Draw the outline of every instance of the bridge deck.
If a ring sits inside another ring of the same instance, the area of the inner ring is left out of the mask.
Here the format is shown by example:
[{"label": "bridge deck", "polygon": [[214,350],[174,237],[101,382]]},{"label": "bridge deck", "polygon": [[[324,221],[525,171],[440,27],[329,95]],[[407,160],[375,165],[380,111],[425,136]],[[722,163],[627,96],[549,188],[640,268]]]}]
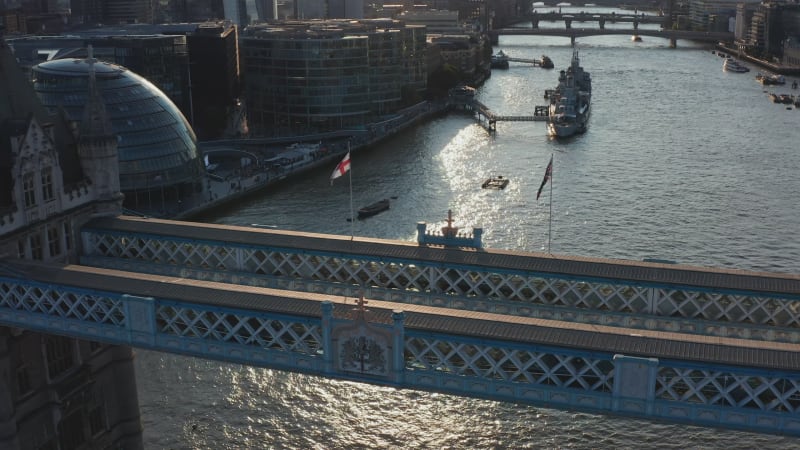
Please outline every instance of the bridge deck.
[{"label": "bridge deck", "polygon": [[[756,341],[586,324],[398,303],[368,299],[368,307],[371,312],[370,320],[390,324],[392,311],[401,310],[406,314],[405,327],[409,329],[531,344],[546,345],[637,356],[784,370],[800,370],[800,344]],[[188,303],[197,303],[230,308],[305,316],[311,318],[321,318],[321,302],[328,301],[341,306],[338,312],[348,312],[353,306],[353,299],[316,294],[194,280],[166,276],[150,275],[74,265],[65,266],[18,262],[4,265],[0,272],[15,277],[23,276],[31,281],[97,291],[102,291]]]},{"label": "bridge deck", "polygon": [[763,292],[789,296],[800,295],[800,275],[755,272],[732,269],[707,268],[684,265],[595,258],[492,249],[433,248],[411,242],[298,232],[142,218],[124,217],[96,219],[85,226],[85,230],[98,229],[125,234],[154,235],[181,237],[189,241],[223,242],[229,245],[254,246],[301,249],[308,251],[340,255],[371,255],[385,259],[439,263],[449,266],[468,265],[490,267],[494,270],[523,270],[537,273],[620,279],[641,283],[671,284],[711,289]]}]

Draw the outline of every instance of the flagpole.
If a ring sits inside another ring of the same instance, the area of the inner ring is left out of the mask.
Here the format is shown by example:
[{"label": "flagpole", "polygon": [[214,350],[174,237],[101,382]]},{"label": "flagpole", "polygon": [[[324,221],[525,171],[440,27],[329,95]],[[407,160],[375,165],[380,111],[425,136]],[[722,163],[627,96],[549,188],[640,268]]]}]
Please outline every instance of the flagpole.
[{"label": "flagpole", "polygon": [[[352,164],[350,164],[349,173],[349,178],[350,200],[350,208],[351,216],[350,220],[351,224],[351,241],[355,240],[354,239],[354,215],[353,200],[352,177]],[[348,156],[351,150],[350,145],[350,140],[348,140]]]},{"label": "flagpole", "polygon": [[[553,196],[552,192],[553,186],[553,171],[551,166],[550,179],[550,200],[549,215],[548,238],[548,254],[551,254],[550,250],[551,246],[551,241],[552,219],[552,212]],[[553,159],[553,154],[551,154],[551,163]]]}]

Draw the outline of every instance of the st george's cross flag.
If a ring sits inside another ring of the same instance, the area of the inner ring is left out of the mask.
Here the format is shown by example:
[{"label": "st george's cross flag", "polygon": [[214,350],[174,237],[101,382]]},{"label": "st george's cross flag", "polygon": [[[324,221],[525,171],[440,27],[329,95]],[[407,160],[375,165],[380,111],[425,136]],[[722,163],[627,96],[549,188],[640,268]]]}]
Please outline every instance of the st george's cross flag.
[{"label": "st george's cross flag", "polygon": [[552,176],[552,174],[553,156],[551,154],[551,158],[546,168],[545,174],[540,186],[537,192],[536,199],[538,200],[544,187],[548,181]]},{"label": "st george's cross flag", "polygon": [[337,178],[347,173],[350,169],[350,152],[349,150],[342,160],[336,167],[331,175],[330,179],[331,181],[331,185],[333,185],[333,181]]}]

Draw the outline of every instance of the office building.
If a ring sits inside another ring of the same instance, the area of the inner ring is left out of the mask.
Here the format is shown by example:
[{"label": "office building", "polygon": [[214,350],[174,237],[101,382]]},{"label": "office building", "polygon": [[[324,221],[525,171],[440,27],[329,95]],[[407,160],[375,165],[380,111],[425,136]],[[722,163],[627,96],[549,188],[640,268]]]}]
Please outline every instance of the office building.
[{"label": "office building", "polygon": [[271,25],[254,25],[245,30],[241,42],[243,76],[245,80],[248,122],[254,135],[271,136],[297,136],[353,128],[361,128],[370,123],[375,123],[407,106],[425,90],[427,74],[425,63],[425,27],[403,25],[399,20],[384,19],[380,20],[297,21]]},{"label": "office building", "polygon": [[155,0],[71,0],[72,22],[91,26],[100,25],[112,25],[136,23],[153,23],[154,19]]},{"label": "office building", "polygon": [[364,0],[327,0],[327,18],[332,19],[364,19]]}]

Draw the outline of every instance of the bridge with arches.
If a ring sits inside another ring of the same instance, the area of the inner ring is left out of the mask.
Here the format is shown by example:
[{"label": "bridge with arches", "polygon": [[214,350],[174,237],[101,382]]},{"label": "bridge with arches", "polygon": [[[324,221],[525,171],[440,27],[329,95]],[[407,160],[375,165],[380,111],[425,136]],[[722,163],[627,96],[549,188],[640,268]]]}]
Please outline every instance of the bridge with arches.
[{"label": "bridge with arches", "polygon": [[723,32],[710,32],[681,30],[639,29],[634,30],[614,28],[543,28],[523,28],[502,28],[488,31],[493,44],[497,45],[500,36],[558,36],[570,38],[573,47],[577,38],[583,37],[609,35],[630,35],[647,36],[668,39],[672,48],[676,47],[678,40],[689,40],[713,43],[729,41],[733,40],[733,33]]},{"label": "bridge with arches", "polygon": [[460,230],[452,222],[437,230],[419,222],[416,242],[385,240],[119,216],[93,219],[80,230],[81,252],[79,264],[67,265],[7,260],[0,266],[0,325],[199,357],[376,384],[550,407],[800,436],[800,276],[684,266],[665,261],[625,261],[490,249],[482,247],[482,229]]},{"label": "bridge with arches", "polygon": [[[671,15],[655,15],[635,12],[609,13],[599,13],[577,12],[562,13],[556,10],[540,12],[534,11],[518,16],[514,20],[518,25],[489,30],[490,41],[495,45],[499,43],[499,36],[511,35],[554,36],[569,37],[574,47],[576,38],[582,37],[604,35],[632,35],[658,37],[668,39],[671,47],[675,48],[679,39],[708,42],[733,41],[733,33],[725,32],[710,32],[672,29]],[[540,22],[563,22],[564,27],[544,28],[539,28]],[[631,28],[607,28],[606,24],[616,24],[618,23],[631,24]],[[650,25],[659,25],[659,29],[647,28],[640,28],[639,24]],[[597,28],[583,26],[587,22],[591,24],[597,23]],[[530,22],[530,28],[520,26],[518,24]],[[581,28],[576,28],[574,24],[581,24]]]}]

